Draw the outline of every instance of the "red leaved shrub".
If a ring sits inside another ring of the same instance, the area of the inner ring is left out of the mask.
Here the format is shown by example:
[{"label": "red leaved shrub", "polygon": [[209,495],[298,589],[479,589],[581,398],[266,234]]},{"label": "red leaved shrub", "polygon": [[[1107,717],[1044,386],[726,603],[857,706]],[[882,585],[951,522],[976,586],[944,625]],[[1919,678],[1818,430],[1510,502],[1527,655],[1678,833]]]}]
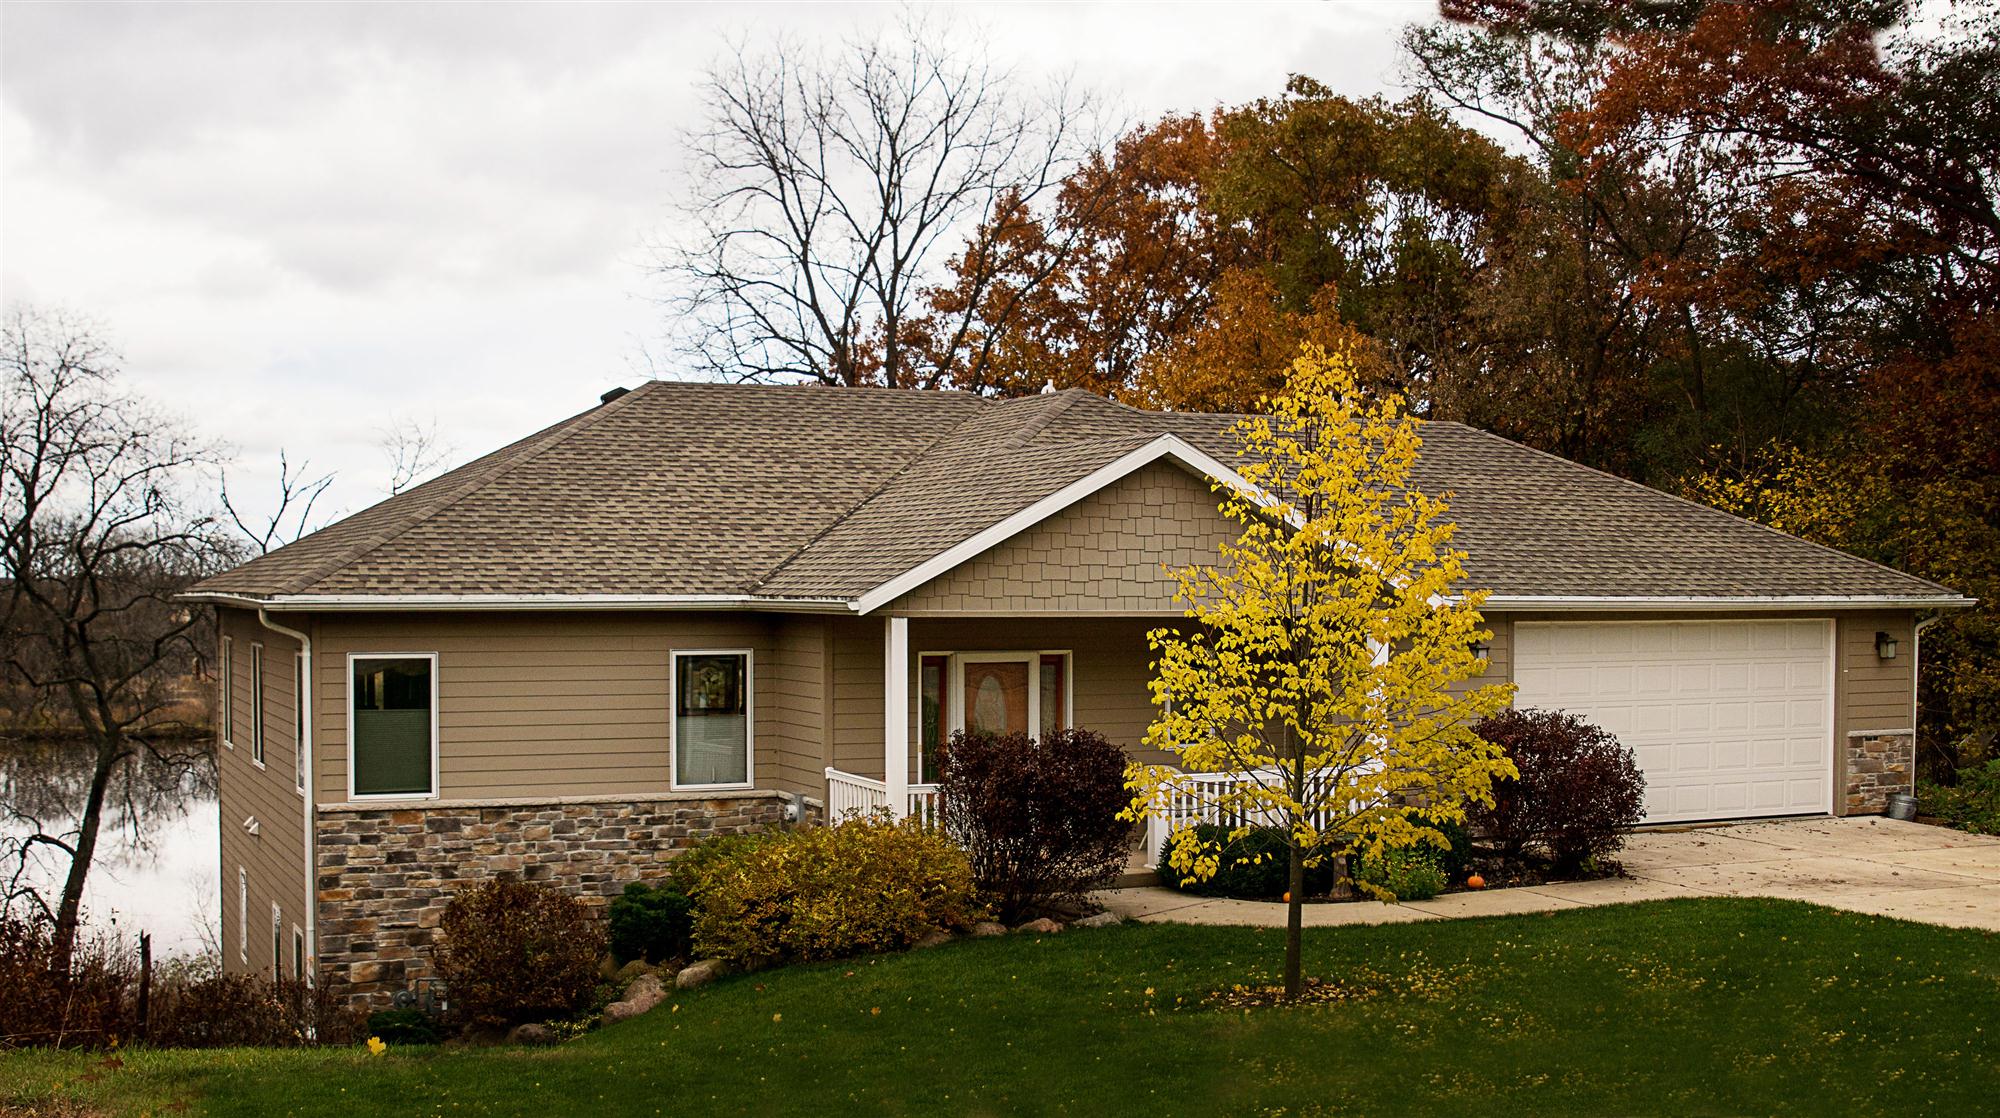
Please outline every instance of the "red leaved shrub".
[{"label": "red leaved shrub", "polygon": [[1623,846],[1623,830],[1642,819],[1644,781],[1631,752],[1609,733],[1564,711],[1507,710],[1484,719],[1475,729],[1482,738],[1502,747],[1521,773],[1518,779],[1494,782],[1494,806],[1468,804],[1468,821],[1500,854],[1517,859],[1532,846],[1545,850],[1557,870],[1572,873],[1591,859],[1605,857]]},{"label": "red leaved shrub", "polygon": [[597,990],[599,961],[606,949],[605,930],[579,899],[551,887],[510,878],[495,878],[456,895],[440,915],[440,941],[435,954],[435,966],[445,981],[449,1003],[470,1025],[503,1028],[522,1023],[573,1017],[586,1008]]},{"label": "red leaved shrub", "polygon": [[1010,922],[1040,907],[1080,901],[1087,893],[1112,883],[1125,865],[1132,825],[1116,817],[1131,801],[1125,786],[1126,757],[1122,749],[1092,730],[1054,730],[1038,740],[1022,734],[955,733],[944,750],[940,787],[941,815],[947,832],[966,847],[977,884],[991,897],[1002,918]]}]

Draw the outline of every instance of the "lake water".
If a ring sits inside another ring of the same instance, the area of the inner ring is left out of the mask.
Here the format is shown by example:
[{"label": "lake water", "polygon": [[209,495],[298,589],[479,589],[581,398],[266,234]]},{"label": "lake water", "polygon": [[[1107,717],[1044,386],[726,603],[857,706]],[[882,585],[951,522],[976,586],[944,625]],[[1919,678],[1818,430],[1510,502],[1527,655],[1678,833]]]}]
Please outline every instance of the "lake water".
[{"label": "lake water", "polygon": [[[214,948],[219,902],[218,810],[213,755],[201,746],[175,742],[162,748],[169,760],[147,753],[123,766],[113,780],[84,901],[85,922],[92,929],[126,935],[151,933],[156,955],[196,953]],[[92,763],[88,747],[75,741],[0,739],[0,871],[0,882],[14,873],[17,841],[35,829],[22,816],[38,819],[45,830],[59,835],[74,827],[88,789]],[[26,866],[23,877],[54,907],[69,865],[66,853],[42,846]]]}]

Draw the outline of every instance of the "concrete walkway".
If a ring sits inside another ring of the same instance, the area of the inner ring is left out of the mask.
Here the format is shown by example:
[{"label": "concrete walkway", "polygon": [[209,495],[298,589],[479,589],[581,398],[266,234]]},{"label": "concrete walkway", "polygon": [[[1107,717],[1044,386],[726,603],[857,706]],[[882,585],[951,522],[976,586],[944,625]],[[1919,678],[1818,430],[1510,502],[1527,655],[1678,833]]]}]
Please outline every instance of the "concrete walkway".
[{"label": "concrete walkway", "polygon": [[[1872,817],[1802,819],[1634,833],[1620,857],[1629,877],[1451,894],[1428,901],[1389,904],[1372,901],[1305,905],[1304,922],[1309,928],[1527,913],[1685,896],[1762,896],[1801,900],[1853,911],[1942,925],[2000,930],[2000,837],[1971,835],[1944,828]],[[1097,895],[1110,911],[1126,919],[1208,924],[1282,926],[1286,907],[1279,903],[1204,898],[1156,886],[1113,890]]]}]

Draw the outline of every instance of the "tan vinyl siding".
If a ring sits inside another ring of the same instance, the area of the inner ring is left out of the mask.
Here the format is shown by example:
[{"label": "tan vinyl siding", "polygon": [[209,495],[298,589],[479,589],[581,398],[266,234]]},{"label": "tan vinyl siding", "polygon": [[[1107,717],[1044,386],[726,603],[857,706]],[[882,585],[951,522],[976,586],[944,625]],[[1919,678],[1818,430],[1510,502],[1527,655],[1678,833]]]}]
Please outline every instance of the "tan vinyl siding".
[{"label": "tan vinyl siding", "polygon": [[829,618],[833,689],[832,714],[832,763],[836,767],[859,775],[883,776],[884,707],[884,621],[880,617],[852,618]]},{"label": "tan vinyl siding", "polygon": [[346,800],[350,654],[437,653],[438,793],[444,799],[491,799],[533,796],[648,794],[670,790],[670,654],[675,650],[751,649],[755,786],[817,794],[824,781],[805,779],[824,766],[809,727],[814,699],[810,677],[818,620],[746,614],[480,614],[321,614],[315,654],[317,750],[316,799],[327,804]]},{"label": "tan vinyl siding", "polygon": [[760,669],[770,695],[767,719],[776,749],[768,773],[760,773],[759,786],[779,788],[818,798],[824,795],[824,769],[830,762],[824,735],[825,672],[827,623],[822,617],[801,616],[780,619],[773,634],[770,655]]},{"label": "tan vinyl siding", "polygon": [[885,612],[915,616],[952,614],[1129,613],[1179,616],[1183,607],[1175,601],[1176,585],[1162,568],[1217,562],[1219,545],[1240,535],[1238,527],[1222,516],[1208,481],[1164,460],[1145,467],[941,575],[888,606]]},{"label": "tan vinyl siding", "polygon": [[[1904,730],[1912,729],[1913,641],[1913,616],[1907,612],[1872,612],[1844,615],[1838,619],[1837,642],[1839,661],[1836,678],[1838,730],[1842,735],[1858,731]],[[1889,661],[1880,660],[1875,648],[1876,632],[1887,632],[1898,641],[1897,656]]]},{"label": "tan vinyl siding", "polygon": [[[220,609],[221,634],[231,637],[236,748],[218,750],[218,798],[220,825],[220,901],[222,960],[225,969],[268,973],[273,963],[269,914],[274,900],[280,907],[284,924],[282,935],[285,973],[290,975],[292,925],[305,926],[304,897],[306,888],[304,799],[296,789],[295,768],[296,750],[293,660],[298,643],[262,627],[252,611]],[[250,745],[252,720],[258,699],[251,689],[251,645],[263,645],[264,665],[265,766],[253,764]],[[238,912],[238,867],[247,871],[249,882],[249,934],[246,944]],[[259,833],[248,834],[243,823],[254,816]],[[239,950],[247,946],[247,965]]]}]

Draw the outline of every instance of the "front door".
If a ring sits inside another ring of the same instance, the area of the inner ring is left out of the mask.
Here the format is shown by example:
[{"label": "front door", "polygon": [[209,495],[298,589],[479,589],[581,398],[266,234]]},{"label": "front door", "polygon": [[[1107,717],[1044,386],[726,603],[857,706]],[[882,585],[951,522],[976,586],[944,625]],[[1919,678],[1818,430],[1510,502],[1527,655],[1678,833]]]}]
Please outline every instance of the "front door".
[{"label": "front door", "polygon": [[1064,652],[979,652],[954,654],[950,659],[949,729],[1000,734],[1025,733],[1035,737],[1069,725],[1070,657]]},{"label": "front door", "polygon": [[1040,726],[1038,688],[1031,686],[1035,676],[1036,656],[1024,653],[967,653],[957,657],[954,726],[972,732],[987,732],[996,734],[1027,733]]}]

